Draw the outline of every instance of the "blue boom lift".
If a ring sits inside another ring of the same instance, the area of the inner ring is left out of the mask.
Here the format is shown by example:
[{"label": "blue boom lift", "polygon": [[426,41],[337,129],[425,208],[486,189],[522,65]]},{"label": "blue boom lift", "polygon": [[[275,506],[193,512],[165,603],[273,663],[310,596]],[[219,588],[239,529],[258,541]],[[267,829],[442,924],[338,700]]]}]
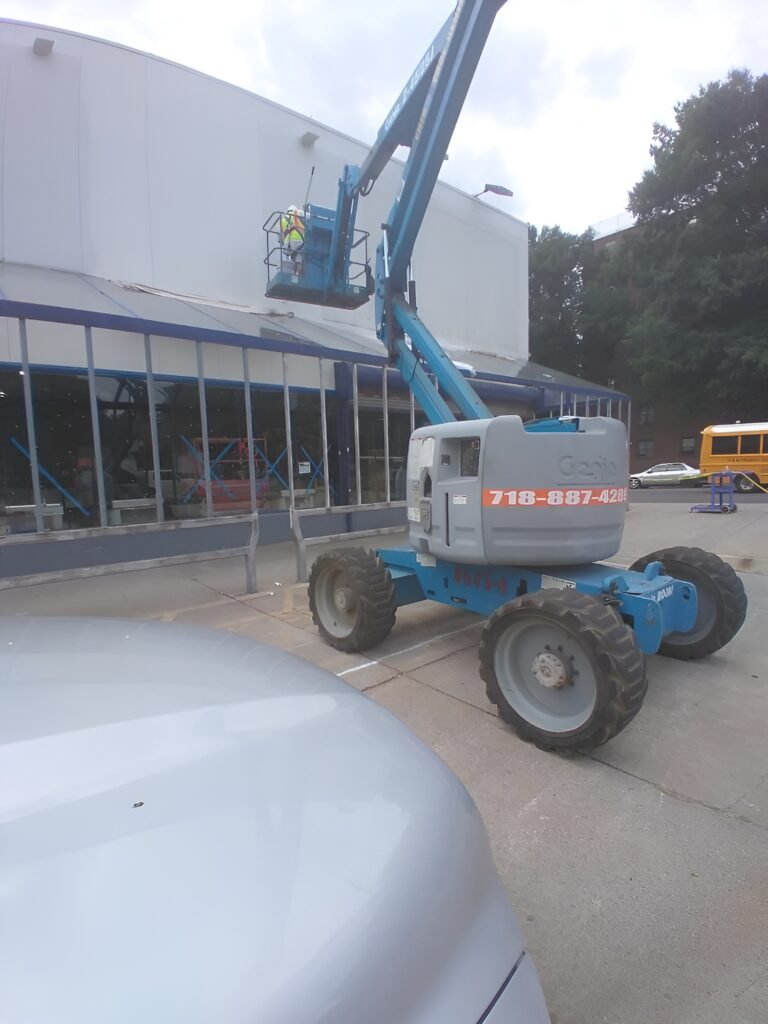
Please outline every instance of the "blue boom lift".
[{"label": "blue boom lift", "polygon": [[[488,615],[480,646],[480,671],[490,699],[518,734],[546,749],[565,751],[591,749],[619,733],[640,709],[647,689],[645,655],[657,652],[685,660],[712,654],[735,636],[747,615],[744,589],[733,569],[714,554],[695,548],[674,547],[654,552],[625,569],[599,562],[619,549],[627,497],[627,437],[623,423],[606,417],[573,417],[525,423],[517,416],[494,417],[418,316],[409,269],[413,248],[464,100],[495,17],[505,0],[459,0],[392,107],[363,166],[345,166],[335,208],[312,205],[292,214],[295,234],[287,213],[275,213],[265,226],[268,233],[268,297],[355,309],[374,295],[376,333],[431,424],[413,432],[408,452],[407,499],[411,547],[403,550],[344,549],[321,555],[313,564],[309,586],[310,608],[321,635],[336,648],[350,652],[373,647],[391,631],[397,606],[428,599]],[[410,149],[400,188],[376,248],[375,276],[368,264],[367,233],[355,228],[357,208],[399,145]]]}]

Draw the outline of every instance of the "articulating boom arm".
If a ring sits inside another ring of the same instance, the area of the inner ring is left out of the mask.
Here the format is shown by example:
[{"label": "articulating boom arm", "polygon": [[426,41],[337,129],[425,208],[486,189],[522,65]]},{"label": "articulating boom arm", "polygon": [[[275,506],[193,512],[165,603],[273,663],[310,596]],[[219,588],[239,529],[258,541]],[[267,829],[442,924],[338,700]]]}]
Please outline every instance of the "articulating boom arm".
[{"label": "articulating boom arm", "polygon": [[376,252],[375,313],[377,334],[431,422],[447,422],[456,418],[438,386],[466,418],[490,418],[491,413],[416,314],[414,303],[407,298],[409,268],[415,242],[465,98],[496,14],[506,0],[459,0],[456,7],[427,50],[381,126],[376,142],[361,167],[346,165],[340,183],[335,211],[314,206],[307,210],[305,254],[302,269],[307,279],[304,283],[299,273],[278,275],[281,279],[268,287],[267,295],[352,308],[366,300],[366,290],[352,285],[353,250],[363,239],[355,227],[358,198],[367,194],[399,145],[411,147],[398,197],[392,207]]},{"label": "articulating boom arm", "polygon": [[331,248],[332,277],[334,281],[344,281],[352,243],[358,197],[367,195],[399,146],[411,146],[415,136],[420,116],[439,60],[448,39],[454,16],[445,23],[423,56],[397,99],[380,129],[375,143],[361,167],[346,165],[340,182],[336,211],[336,227]]}]

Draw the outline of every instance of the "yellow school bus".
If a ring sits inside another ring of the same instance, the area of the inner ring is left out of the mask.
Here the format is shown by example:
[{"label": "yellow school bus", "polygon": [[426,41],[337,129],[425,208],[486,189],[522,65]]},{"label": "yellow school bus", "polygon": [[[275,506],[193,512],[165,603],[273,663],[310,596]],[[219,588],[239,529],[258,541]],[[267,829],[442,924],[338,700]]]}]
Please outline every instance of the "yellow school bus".
[{"label": "yellow school bus", "polygon": [[768,484],[768,422],[713,425],[703,428],[700,458],[700,472],[705,476],[728,468],[739,473],[735,481],[736,488],[745,493],[755,490],[756,483],[764,487]]}]

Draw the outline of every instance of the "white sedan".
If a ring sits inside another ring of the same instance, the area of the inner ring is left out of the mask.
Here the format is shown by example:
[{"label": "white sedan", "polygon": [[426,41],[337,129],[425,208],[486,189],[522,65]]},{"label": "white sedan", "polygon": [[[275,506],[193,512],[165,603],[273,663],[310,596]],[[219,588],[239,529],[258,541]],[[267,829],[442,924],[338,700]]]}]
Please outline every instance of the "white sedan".
[{"label": "white sedan", "polygon": [[3,1024],[328,1024],[550,1024],[539,981],[492,857],[484,825],[467,791],[439,758],[387,711],[322,668],[234,633],[149,622],[96,619],[42,619],[0,618],[0,891],[0,984]]},{"label": "white sedan", "polygon": [[658,485],[695,484],[703,482],[700,470],[682,462],[659,464],[641,472],[631,475],[629,483],[632,489]]}]

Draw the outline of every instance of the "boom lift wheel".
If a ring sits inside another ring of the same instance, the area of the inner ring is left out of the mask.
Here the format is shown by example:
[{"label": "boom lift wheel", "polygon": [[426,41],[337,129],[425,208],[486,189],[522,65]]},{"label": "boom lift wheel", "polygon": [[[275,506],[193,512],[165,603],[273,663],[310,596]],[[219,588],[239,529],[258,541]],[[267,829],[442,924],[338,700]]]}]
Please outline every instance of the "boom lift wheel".
[{"label": "boom lift wheel", "polygon": [[480,647],[480,672],[490,701],[497,705],[500,716],[517,731],[518,735],[544,749],[566,753],[594,748],[618,734],[640,710],[647,688],[645,661],[632,630],[626,626],[614,609],[595,597],[570,589],[541,591],[525,595],[502,606],[490,617],[484,629]]},{"label": "boom lift wheel", "polygon": [[394,625],[396,612],[395,589],[388,568],[373,551],[359,547],[337,550],[320,555],[313,564],[309,580],[309,604],[313,620],[323,638],[332,646],[343,651],[352,652],[373,647],[387,636]]},{"label": "boom lift wheel", "polygon": [[699,548],[678,546],[655,551],[636,561],[629,569],[642,572],[650,562],[661,561],[667,575],[694,584],[697,592],[697,617],[693,628],[685,633],[671,633],[664,638],[659,651],[663,655],[681,660],[702,658],[715,652],[732,640],[742,626],[746,616],[747,600],[743,585],[732,566],[713,553]]}]

